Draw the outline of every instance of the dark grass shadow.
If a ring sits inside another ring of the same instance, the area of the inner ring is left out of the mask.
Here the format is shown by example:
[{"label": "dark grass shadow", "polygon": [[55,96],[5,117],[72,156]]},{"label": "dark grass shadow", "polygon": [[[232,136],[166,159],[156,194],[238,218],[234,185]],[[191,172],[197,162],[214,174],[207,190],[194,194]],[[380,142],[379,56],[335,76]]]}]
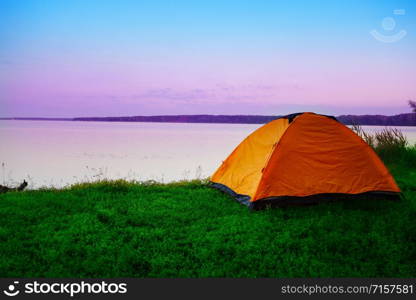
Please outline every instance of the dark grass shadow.
[{"label": "dark grass shadow", "polygon": [[352,195],[344,194],[323,194],[304,197],[293,197],[289,196],[279,197],[273,197],[251,203],[250,208],[255,211],[266,209],[278,209],[296,207],[301,207],[319,210],[325,207],[327,210],[332,208],[337,210],[341,204],[343,209],[362,210],[368,211],[390,209],[396,204],[404,199],[402,194],[382,192],[371,192],[369,193],[365,193]]},{"label": "dark grass shadow", "polygon": [[397,197],[395,198],[385,198],[375,199],[371,198],[365,199],[359,199],[341,200],[340,202],[342,205],[343,209],[353,210],[368,211],[382,212],[383,211],[389,211],[396,208],[403,202],[403,198]]}]

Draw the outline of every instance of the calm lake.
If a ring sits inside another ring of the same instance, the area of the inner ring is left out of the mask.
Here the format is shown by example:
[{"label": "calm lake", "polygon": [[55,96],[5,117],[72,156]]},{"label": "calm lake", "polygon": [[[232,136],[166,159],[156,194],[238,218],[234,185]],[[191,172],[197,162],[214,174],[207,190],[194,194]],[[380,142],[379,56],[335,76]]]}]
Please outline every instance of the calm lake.
[{"label": "calm lake", "polygon": [[[44,186],[62,187],[76,182],[123,178],[129,180],[156,180],[162,182],[209,177],[241,140],[262,124],[206,124],[184,123],[118,123],[96,122],[38,121],[14,121],[0,121],[0,184],[14,185],[26,178],[30,188],[38,188]],[[412,143],[416,143],[416,127],[399,127]],[[381,126],[364,126],[365,131],[376,131],[385,128]]]}]

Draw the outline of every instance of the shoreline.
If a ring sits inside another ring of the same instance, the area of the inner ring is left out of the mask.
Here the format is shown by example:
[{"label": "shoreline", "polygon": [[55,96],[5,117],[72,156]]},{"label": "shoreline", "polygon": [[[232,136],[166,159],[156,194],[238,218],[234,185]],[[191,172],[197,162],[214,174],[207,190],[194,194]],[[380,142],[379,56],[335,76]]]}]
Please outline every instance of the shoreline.
[{"label": "shoreline", "polygon": [[[190,123],[213,124],[264,124],[281,117],[281,115],[156,115],[152,116],[132,116],[110,117],[84,117],[64,118],[24,117],[18,117],[0,118],[0,120],[47,121],[102,122],[124,122],[155,123]],[[382,126],[416,126],[416,113],[404,113],[390,116],[380,115],[342,115],[336,116],[337,120],[346,125]]]}]

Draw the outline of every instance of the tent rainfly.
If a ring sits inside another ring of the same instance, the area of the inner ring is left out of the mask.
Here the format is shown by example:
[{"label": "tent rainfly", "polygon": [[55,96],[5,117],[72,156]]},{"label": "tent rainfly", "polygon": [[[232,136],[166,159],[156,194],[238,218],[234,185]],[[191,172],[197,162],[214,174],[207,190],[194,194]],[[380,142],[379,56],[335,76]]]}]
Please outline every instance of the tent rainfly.
[{"label": "tent rainfly", "polygon": [[237,200],[253,209],[259,209],[271,204],[283,205],[292,204],[306,204],[328,199],[346,199],[364,196],[398,198],[400,190],[388,170],[371,147],[350,129],[339,122],[333,117],[311,113],[298,113],[279,118],[268,123],[256,130],[240,143],[211,177],[211,185],[230,194]]}]

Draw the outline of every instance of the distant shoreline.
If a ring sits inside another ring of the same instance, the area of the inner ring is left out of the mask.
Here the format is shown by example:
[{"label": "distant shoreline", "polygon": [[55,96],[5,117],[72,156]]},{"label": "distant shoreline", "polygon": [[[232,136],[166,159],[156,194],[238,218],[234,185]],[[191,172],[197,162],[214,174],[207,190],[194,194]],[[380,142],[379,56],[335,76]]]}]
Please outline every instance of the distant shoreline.
[{"label": "distant shoreline", "polygon": [[[263,124],[280,117],[279,115],[272,116],[258,115],[159,115],[155,116],[135,116],[113,117],[87,117],[65,118],[36,118],[24,117],[0,118],[0,120],[17,120],[40,121],[68,121],[123,122],[145,122],[168,123],[200,123],[233,124]],[[335,117],[341,122],[347,125],[352,125],[356,124],[361,125],[388,126],[416,126],[416,113],[407,113],[390,116],[380,115],[342,115]]]}]

